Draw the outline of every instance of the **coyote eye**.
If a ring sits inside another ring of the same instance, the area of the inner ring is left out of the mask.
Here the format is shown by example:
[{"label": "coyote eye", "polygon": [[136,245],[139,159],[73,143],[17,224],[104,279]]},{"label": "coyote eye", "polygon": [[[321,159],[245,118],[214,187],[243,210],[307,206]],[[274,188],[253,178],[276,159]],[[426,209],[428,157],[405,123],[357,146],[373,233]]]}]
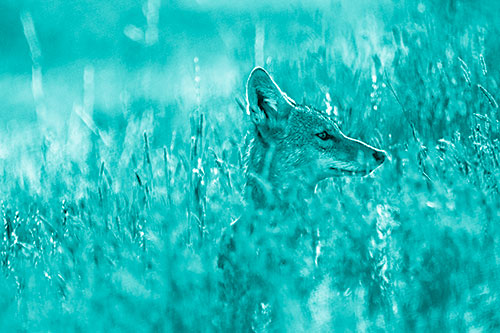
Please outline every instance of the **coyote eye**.
[{"label": "coyote eye", "polygon": [[330,135],[325,131],[322,132],[315,135],[318,136],[321,140],[325,141],[329,139],[330,137]]}]

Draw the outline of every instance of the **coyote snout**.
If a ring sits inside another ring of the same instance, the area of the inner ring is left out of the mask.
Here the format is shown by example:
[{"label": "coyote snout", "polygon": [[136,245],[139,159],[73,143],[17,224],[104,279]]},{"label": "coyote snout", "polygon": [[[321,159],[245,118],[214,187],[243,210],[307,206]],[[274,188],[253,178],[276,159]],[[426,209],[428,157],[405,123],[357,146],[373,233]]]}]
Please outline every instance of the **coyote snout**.
[{"label": "coyote snout", "polygon": [[363,142],[346,136],[328,114],[305,105],[298,105],[283,92],[264,69],[257,67],[250,74],[247,84],[247,112],[255,125],[255,137],[249,151],[248,172],[261,178],[268,182],[274,187],[289,187],[297,184],[312,187],[320,180],[328,177],[350,175],[366,175],[374,170],[383,163],[386,158],[386,153]]}]

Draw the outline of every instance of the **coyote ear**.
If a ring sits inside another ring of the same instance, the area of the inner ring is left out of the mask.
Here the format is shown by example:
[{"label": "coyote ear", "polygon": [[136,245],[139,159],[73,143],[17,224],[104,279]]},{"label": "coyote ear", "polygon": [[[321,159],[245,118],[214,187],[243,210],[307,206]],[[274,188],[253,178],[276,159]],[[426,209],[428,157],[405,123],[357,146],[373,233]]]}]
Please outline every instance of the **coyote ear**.
[{"label": "coyote ear", "polygon": [[294,102],[284,94],[267,72],[262,67],[256,67],[250,74],[247,84],[247,112],[250,116],[253,122],[257,125],[263,125],[265,122],[269,127],[273,127],[274,124],[288,116],[291,107],[294,106]]}]

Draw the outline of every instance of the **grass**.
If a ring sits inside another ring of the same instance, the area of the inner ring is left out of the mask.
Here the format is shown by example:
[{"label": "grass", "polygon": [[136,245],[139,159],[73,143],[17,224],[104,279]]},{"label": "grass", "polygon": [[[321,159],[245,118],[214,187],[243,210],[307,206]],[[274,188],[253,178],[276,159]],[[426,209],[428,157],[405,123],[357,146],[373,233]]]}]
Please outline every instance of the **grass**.
[{"label": "grass", "polygon": [[[139,92],[124,88],[109,96],[110,109],[99,104],[102,67],[87,65],[83,75],[83,97],[64,106],[65,77],[59,73],[55,90],[47,88],[50,59],[44,59],[48,27],[37,30],[37,11],[25,11],[17,17],[31,53],[33,108],[6,124],[0,138],[0,211],[4,225],[0,232],[0,330],[5,331],[309,331],[494,331],[499,329],[499,170],[498,77],[498,20],[490,7],[464,1],[448,2],[422,1],[377,8],[371,16],[352,4],[324,6],[320,11],[294,5],[288,9],[290,23],[271,11],[258,30],[266,35],[263,51],[268,71],[292,98],[323,108],[329,103],[344,132],[388,151],[392,159],[370,177],[331,179],[320,183],[308,209],[285,219],[275,212],[251,212],[243,205],[243,165],[249,122],[234,99],[242,100],[245,79],[253,65],[255,23],[233,28],[246,36],[245,48],[232,47],[230,34],[203,38],[224,39],[229,45],[231,61],[204,65],[201,55],[187,70],[170,66],[169,79],[157,82],[157,62],[165,50],[153,41],[141,43],[139,32],[129,25],[126,32],[133,35],[134,64],[143,61],[151,64],[122,74],[125,79],[140,76]],[[256,226],[251,235],[246,228],[234,237],[235,249],[227,251],[224,236],[229,225],[240,217]],[[169,43],[169,22],[161,13],[157,33]],[[180,91],[166,99],[158,98],[158,84]],[[220,254],[231,257],[233,267],[220,270],[217,260]],[[275,25],[282,23],[293,44],[283,39]],[[221,26],[229,25],[218,13],[201,13],[201,18],[219,17]],[[237,23],[243,14],[227,8]],[[174,84],[169,81],[179,73],[186,75]],[[64,118],[51,109],[66,109]],[[233,63],[230,71],[222,64]],[[194,15],[189,8],[182,15]]]}]

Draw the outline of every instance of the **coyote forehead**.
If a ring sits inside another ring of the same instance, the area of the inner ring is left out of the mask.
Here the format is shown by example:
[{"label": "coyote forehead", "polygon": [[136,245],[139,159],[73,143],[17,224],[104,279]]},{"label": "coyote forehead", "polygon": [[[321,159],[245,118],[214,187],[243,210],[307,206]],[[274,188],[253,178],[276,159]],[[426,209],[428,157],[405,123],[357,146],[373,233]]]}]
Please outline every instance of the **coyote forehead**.
[{"label": "coyote forehead", "polygon": [[257,67],[250,74],[247,84],[247,111],[254,125],[254,138],[248,153],[247,172],[250,179],[256,178],[275,189],[286,187],[301,186],[313,187],[319,180],[329,177],[348,175],[365,175],[373,171],[385,161],[386,153],[363,142],[346,136],[327,113],[305,105],[298,105],[284,93],[264,69]]}]

